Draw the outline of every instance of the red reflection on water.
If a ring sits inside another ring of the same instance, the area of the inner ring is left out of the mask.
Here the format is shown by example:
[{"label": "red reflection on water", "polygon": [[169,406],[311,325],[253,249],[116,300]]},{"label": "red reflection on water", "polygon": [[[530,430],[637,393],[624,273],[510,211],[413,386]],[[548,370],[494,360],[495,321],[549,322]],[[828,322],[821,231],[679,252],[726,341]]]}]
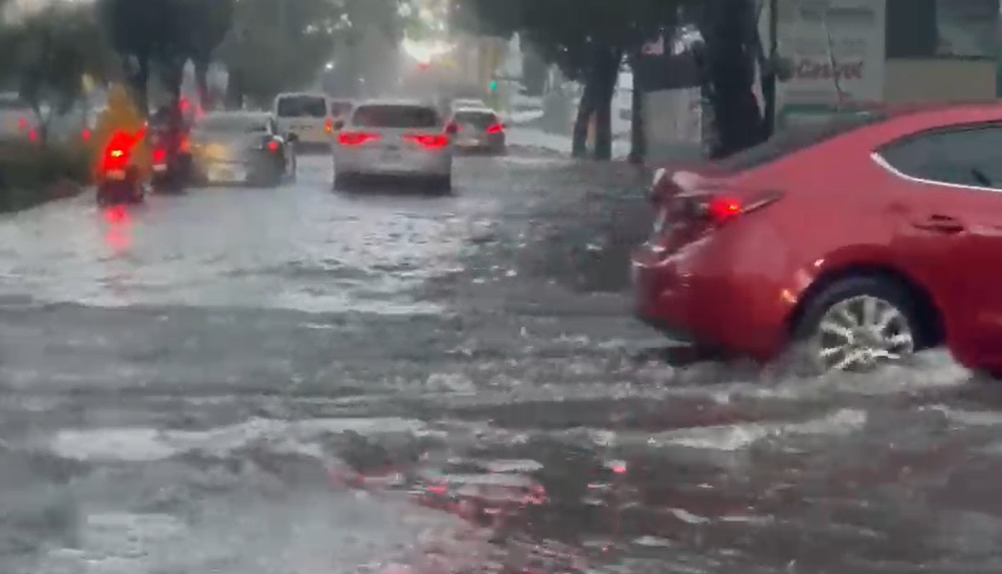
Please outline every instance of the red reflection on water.
[{"label": "red reflection on water", "polygon": [[106,209],[103,215],[108,228],[104,236],[105,244],[117,255],[127,251],[131,248],[132,243],[131,222],[131,217],[124,206],[113,206]]}]

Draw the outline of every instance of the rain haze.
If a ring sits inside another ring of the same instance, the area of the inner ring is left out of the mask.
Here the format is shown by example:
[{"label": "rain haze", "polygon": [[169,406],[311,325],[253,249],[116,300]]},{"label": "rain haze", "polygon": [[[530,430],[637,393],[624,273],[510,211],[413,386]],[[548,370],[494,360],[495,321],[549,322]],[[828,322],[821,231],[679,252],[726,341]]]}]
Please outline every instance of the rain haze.
[{"label": "rain haze", "polygon": [[[804,375],[787,360],[725,359],[656,331],[638,319],[637,252],[666,234],[682,238],[693,222],[651,201],[656,168],[677,166],[656,153],[702,154],[710,114],[691,86],[667,86],[648,66],[675,66],[704,40],[692,22],[676,22],[687,37],[675,54],[656,53],[660,30],[611,52],[604,111],[579,115],[592,75],[572,73],[574,25],[559,35],[543,29],[576,17],[535,12],[513,0],[508,24],[475,0],[235,0],[232,21],[214,49],[203,95],[194,59],[177,75],[177,91],[202,114],[261,113],[252,151],[243,181],[199,180],[178,193],[147,192],[140,204],[97,204],[100,180],[82,180],[72,196],[14,209],[21,147],[50,155],[89,141],[97,126],[57,118],[45,146],[17,129],[34,121],[30,104],[0,105],[0,190],[6,211],[0,217],[0,573],[7,574],[586,574],[839,574],[982,573],[1002,571],[1002,392],[987,376],[963,367],[943,344],[871,369]],[[866,62],[860,77],[836,87],[794,71],[777,95],[784,122],[821,104],[796,102],[797,93],[819,98],[903,92],[967,77],[970,89],[988,84],[974,65],[921,81],[884,52],[884,23],[901,13],[875,10],[872,30],[848,30],[825,20],[830,33]],[[348,111],[286,116],[275,100],[282,94],[351,102]],[[780,42],[793,62],[825,63],[794,22]],[[0,91],[21,103],[29,74],[0,65]],[[96,117],[105,112],[105,80],[88,68],[96,87],[79,95]],[[152,73],[147,86],[150,110],[169,98],[171,75]],[[772,205],[727,229],[699,230],[688,250],[771,212]],[[635,89],[649,102],[646,128],[634,122]],[[0,24],[0,43],[18,37],[18,22]],[[634,162],[638,132],[647,133],[645,163]],[[431,121],[397,126],[389,118],[417,118],[428,108]],[[958,16],[941,27],[956,32],[975,20]],[[218,141],[192,142],[196,162]],[[486,32],[491,22],[514,29],[500,38]],[[250,181],[266,161],[274,180]],[[466,21],[475,5],[481,7],[479,28]],[[116,23],[94,18],[106,36]],[[533,0],[545,8],[568,2]]]}]

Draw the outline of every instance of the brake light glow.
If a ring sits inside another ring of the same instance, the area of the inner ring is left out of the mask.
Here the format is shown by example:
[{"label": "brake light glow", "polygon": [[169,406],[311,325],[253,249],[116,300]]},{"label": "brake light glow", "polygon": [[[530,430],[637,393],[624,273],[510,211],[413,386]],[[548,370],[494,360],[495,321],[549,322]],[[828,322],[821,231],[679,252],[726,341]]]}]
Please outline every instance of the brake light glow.
[{"label": "brake light glow", "polygon": [[487,130],[487,134],[499,134],[504,133],[504,128],[503,124],[496,124],[491,126]]},{"label": "brake light glow", "polygon": [[743,212],[743,207],[740,201],[732,198],[722,197],[718,197],[711,200],[706,206],[706,213],[711,222],[717,225],[721,225],[740,216]]},{"label": "brake light glow", "polygon": [[167,152],[163,149],[156,149],[153,154],[153,161],[156,163],[165,163],[167,160]]},{"label": "brake light glow", "polygon": [[273,153],[277,153],[279,150],[279,145],[278,143],[274,141],[270,141],[267,146],[268,150]]},{"label": "brake light glow", "polygon": [[716,196],[708,199],[703,205],[701,211],[706,220],[715,226],[722,226],[742,216],[758,210],[775,203],[783,197],[782,192],[771,192],[758,195],[751,201],[743,201],[734,197],[724,196]]},{"label": "brake light glow", "polygon": [[358,132],[342,132],[339,136],[338,140],[340,145],[345,146],[360,146],[372,142],[377,141],[381,138],[378,135],[374,134]]},{"label": "brake light glow", "polygon": [[108,174],[114,172],[122,172],[128,165],[128,157],[124,149],[112,148],[107,151],[103,166],[103,173]]},{"label": "brake light glow", "polygon": [[428,149],[435,150],[444,148],[448,146],[450,142],[449,137],[441,135],[414,135],[412,136],[405,136],[406,140],[415,142]]}]

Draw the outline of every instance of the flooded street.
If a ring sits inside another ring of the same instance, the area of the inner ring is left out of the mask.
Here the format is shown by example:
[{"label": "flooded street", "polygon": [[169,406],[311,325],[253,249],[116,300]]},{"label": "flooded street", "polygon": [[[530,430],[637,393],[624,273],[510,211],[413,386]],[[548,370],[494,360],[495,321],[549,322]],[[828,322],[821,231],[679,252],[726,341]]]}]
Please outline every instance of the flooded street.
[{"label": "flooded street", "polygon": [[685,365],[680,351],[630,317],[626,250],[645,237],[650,221],[642,189],[648,178],[626,166],[574,162],[523,149],[505,158],[469,158],[456,162],[456,195],[437,199],[399,193],[345,194],[330,192],[330,160],[302,157],[298,182],[280,189],[198,189],[185,197],[155,197],[143,208],[100,211],[87,196],[0,219],[0,572],[14,574],[94,574],[563,573],[985,573],[1002,571],[1002,505],[995,482],[1002,472],[1002,387],[975,379],[940,351],[919,357],[917,364],[874,375],[803,380],[717,363]]}]

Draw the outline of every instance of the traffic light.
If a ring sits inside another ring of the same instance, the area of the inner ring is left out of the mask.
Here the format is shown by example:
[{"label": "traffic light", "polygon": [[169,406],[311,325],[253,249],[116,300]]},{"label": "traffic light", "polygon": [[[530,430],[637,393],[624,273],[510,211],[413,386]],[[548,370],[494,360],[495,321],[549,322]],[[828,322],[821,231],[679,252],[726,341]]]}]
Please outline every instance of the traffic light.
[{"label": "traffic light", "polygon": [[491,80],[489,84],[489,91],[492,93],[496,93],[498,90],[498,84],[497,80]]}]

